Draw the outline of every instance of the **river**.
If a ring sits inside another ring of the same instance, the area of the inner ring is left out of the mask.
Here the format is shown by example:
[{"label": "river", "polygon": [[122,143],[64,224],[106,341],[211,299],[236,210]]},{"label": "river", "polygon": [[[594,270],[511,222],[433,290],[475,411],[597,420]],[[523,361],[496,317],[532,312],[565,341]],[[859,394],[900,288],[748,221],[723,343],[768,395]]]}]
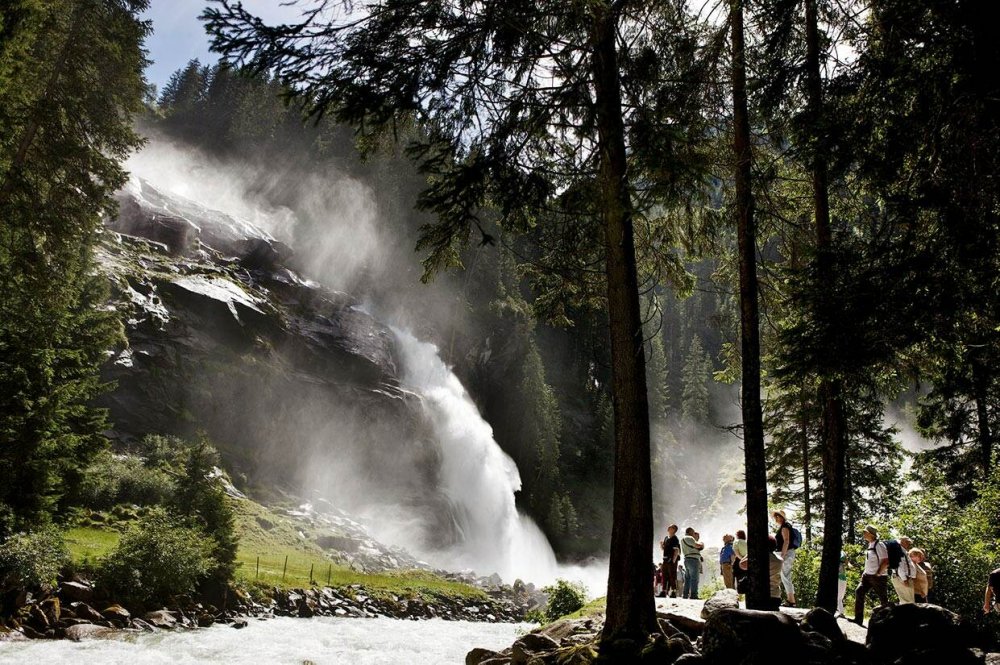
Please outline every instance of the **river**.
[{"label": "river", "polygon": [[277,618],[264,621],[250,619],[249,627],[239,630],[223,625],[197,630],[123,635],[115,638],[74,642],[65,640],[0,643],[0,664],[31,663],[87,665],[126,665],[206,663],[260,665],[275,664],[302,665],[309,662],[318,665],[410,665],[463,664],[466,652],[476,646],[499,650],[509,646],[519,635],[533,627],[529,624],[455,622],[436,619],[419,621],[384,619],[318,618],[310,619]]}]

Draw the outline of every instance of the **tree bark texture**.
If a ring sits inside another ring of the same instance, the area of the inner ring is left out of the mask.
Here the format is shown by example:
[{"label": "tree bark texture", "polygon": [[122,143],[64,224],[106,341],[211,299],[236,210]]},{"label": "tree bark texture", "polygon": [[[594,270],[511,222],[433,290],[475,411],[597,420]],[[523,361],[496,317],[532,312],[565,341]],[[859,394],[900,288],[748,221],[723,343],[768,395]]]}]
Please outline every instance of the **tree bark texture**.
[{"label": "tree bark texture", "polygon": [[767,479],[760,385],[760,356],[756,234],[752,188],[752,153],[746,84],[745,50],[742,0],[731,0],[731,25],[734,132],[736,207],[739,262],[741,332],[741,367],[742,371],[741,400],[747,505],[748,547],[750,562],[750,587],[746,604],[752,609],[766,609],[770,603],[769,568],[769,533],[767,495]]},{"label": "tree bark texture", "polygon": [[[836,610],[840,559],[844,538],[843,509],[846,497],[845,486],[847,437],[844,411],[842,382],[834,377],[825,375],[820,378],[819,397],[823,408],[822,423],[822,452],[824,497],[825,501],[823,546],[816,604],[832,612]],[[833,286],[832,246],[833,242],[828,193],[828,164],[819,144],[823,101],[819,48],[819,36],[817,0],[805,0],[806,42],[806,74],[807,100],[814,137],[811,169],[814,204],[818,277],[822,285]],[[822,322],[828,326],[837,325],[835,320]]]},{"label": "tree bark texture", "polygon": [[615,439],[613,511],[606,618],[602,640],[602,653],[615,650],[614,643],[624,638],[638,640],[640,646],[656,625],[650,562],[653,551],[652,495],[649,417],[643,337],[633,225],[633,215],[627,177],[625,131],[622,115],[621,88],[616,41],[616,16],[607,5],[601,4],[594,11],[593,42],[593,69],[600,161],[599,178],[605,241]]}]

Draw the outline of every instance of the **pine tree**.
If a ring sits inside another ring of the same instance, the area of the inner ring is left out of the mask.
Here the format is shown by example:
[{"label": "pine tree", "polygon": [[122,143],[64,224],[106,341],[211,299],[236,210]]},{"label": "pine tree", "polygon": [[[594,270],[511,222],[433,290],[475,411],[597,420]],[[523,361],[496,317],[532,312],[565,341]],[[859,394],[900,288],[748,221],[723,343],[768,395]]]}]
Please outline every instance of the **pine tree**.
[{"label": "pine tree", "polygon": [[[106,352],[121,336],[114,314],[103,309],[107,286],[95,275],[92,251],[104,216],[114,212],[113,192],[126,181],[121,162],[141,141],[132,128],[132,115],[141,110],[145,86],[141,73],[146,63],[142,46],[150,25],[138,18],[148,5],[144,0],[126,1],[83,0],[46,2],[22,3],[3,10],[2,26],[22,26],[15,43],[4,40],[0,57],[0,193],[0,335],[0,478],[0,502],[8,513],[8,523],[20,528],[47,519],[76,481],[89,456],[104,443],[105,414],[90,404],[105,388],[98,373]],[[13,65],[6,59],[15,51],[28,56]]]},{"label": "pine tree", "polygon": [[709,383],[711,372],[711,362],[704,350],[699,336],[695,335],[692,339],[685,361],[683,372],[682,417],[688,422],[701,425],[708,424],[710,420],[710,406]]}]

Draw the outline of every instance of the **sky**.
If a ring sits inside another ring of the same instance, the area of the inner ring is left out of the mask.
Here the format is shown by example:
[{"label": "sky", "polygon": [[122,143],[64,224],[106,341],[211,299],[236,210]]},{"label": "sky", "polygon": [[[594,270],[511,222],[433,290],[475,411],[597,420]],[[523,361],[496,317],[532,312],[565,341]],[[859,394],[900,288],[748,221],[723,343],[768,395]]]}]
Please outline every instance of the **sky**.
[{"label": "sky", "polygon": [[[152,63],[147,70],[147,79],[161,89],[173,72],[182,67],[191,59],[197,58],[204,64],[217,62],[218,56],[208,50],[209,41],[202,24],[198,17],[206,6],[213,4],[205,0],[151,0],[149,9],[143,17],[153,21],[153,33],[146,43]],[[248,10],[261,17],[267,22],[276,22],[294,20],[301,10],[284,5],[286,0],[242,0]]]}]

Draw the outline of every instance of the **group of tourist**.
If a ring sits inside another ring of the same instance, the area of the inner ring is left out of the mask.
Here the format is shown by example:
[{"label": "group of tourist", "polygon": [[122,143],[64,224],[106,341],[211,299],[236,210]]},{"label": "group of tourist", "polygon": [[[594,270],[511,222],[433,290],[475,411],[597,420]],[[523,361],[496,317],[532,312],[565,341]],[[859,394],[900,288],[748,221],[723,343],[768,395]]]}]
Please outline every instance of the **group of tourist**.
[{"label": "group of tourist", "polygon": [[[901,604],[928,602],[929,593],[933,586],[933,570],[923,550],[914,546],[910,537],[902,536],[895,540],[881,540],[877,529],[870,525],[864,528],[862,535],[865,542],[865,562],[861,580],[855,591],[854,621],[860,625],[863,621],[865,601],[870,592],[874,592],[881,606],[888,606],[888,585],[890,581]],[[841,615],[843,610],[841,599]]]},{"label": "group of tourist", "polygon": [[[675,523],[668,527],[667,536],[660,541],[663,558],[660,567],[654,566],[654,585],[659,597],[678,597],[694,600],[699,597],[699,585],[704,569],[703,543],[698,532],[692,527],[686,527],[684,537],[678,538],[679,527]],[[772,596],[780,599],[781,587],[785,590],[786,605],[795,606],[795,596],[792,571],[796,549],[801,546],[801,534],[788,520],[784,511],[776,511],[773,515],[778,525],[775,535],[771,537],[772,558],[770,564],[772,587]],[[734,534],[725,534],[719,556],[720,572],[726,587],[745,593],[750,563],[745,530],[737,530]]]},{"label": "group of tourist", "polygon": [[[933,570],[923,549],[913,546],[911,539],[905,536],[892,540],[882,541],[876,527],[866,526],[862,533],[865,544],[865,561],[860,583],[855,590],[855,622],[862,623],[866,597],[873,591],[881,605],[888,605],[888,586],[891,582],[901,604],[927,601],[933,585]],[[668,527],[667,534],[659,543],[664,557],[659,567],[654,566],[654,583],[658,596],[698,599],[700,581],[704,571],[704,544],[694,527],[686,527],[683,537],[678,537],[679,527],[673,524]],[[792,572],[797,551],[802,545],[802,533],[792,524],[784,510],[776,510],[772,515],[776,528],[774,535],[769,537],[770,553],[768,564],[771,598],[775,609],[781,605],[792,607],[796,605],[795,589]],[[746,593],[749,582],[748,570],[754,565],[749,556],[745,531],[739,529],[734,535],[724,534],[719,552],[719,568],[725,587],[737,590],[741,595]],[[847,593],[847,573],[850,566],[846,554],[842,553],[839,574],[838,614],[844,617],[844,599]],[[1000,569],[990,578],[983,609],[991,608],[1000,598]]]}]

